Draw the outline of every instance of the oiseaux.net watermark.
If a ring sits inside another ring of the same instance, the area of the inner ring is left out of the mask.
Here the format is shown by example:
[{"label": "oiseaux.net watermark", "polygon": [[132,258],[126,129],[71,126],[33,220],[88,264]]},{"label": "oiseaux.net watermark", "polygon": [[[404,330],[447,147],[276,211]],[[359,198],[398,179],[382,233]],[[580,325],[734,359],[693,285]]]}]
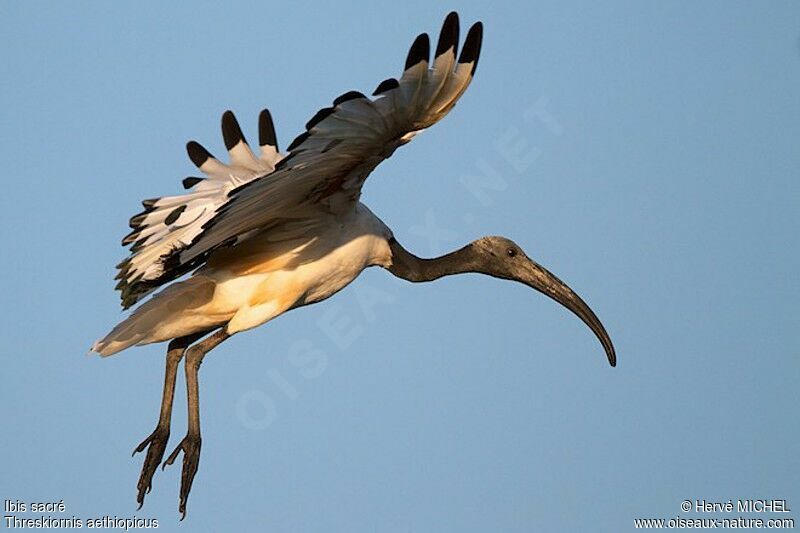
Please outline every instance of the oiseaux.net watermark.
[{"label": "oiseaux.net watermark", "polygon": [[[475,159],[471,169],[459,178],[458,183],[476,200],[472,210],[466,205],[462,221],[452,221],[450,226],[444,226],[434,207],[419,210],[417,220],[406,232],[426,241],[423,253],[430,254],[441,252],[446,245],[462,242],[470,237],[466,233],[476,219],[474,208],[491,209],[498,203],[498,196],[512,194],[513,185],[529,172],[542,155],[544,145],[534,142],[534,133],[551,140],[561,138],[566,129],[551,110],[550,101],[546,96],[541,96],[522,110],[515,121],[504,121],[502,130],[498,131],[490,147]],[[356,305],[348,309],[339,304],[330,305],[316,325],[330,343],[321,343],[319,338],[305,338],[294,341],[287,349],[283,360],[285,371],[275,366],[267,370],[264,386],[242,392],[235,405],[235,415],[241,425],[250,430],[264,430],[273,425],[278,416],[279,402],[283,399],[293,402],[300,396],[303,384],[321,377],[335,360],[335,355],[346,353],[366,333],[368,325],[376,320],[382,307],[393,304],[397,297],[393,292],[362,282],[350,290],[356,295]]]},{"label": "oiseaux.net watermark", "polygon": [[634,518],[635,529],[794,529],[796,520],[791,516],[792,510],[789,502],[785,499],[730,499],[726,501],[711,501],[704,499],[685,499],[679,503],[680,514],[666,518]]}]

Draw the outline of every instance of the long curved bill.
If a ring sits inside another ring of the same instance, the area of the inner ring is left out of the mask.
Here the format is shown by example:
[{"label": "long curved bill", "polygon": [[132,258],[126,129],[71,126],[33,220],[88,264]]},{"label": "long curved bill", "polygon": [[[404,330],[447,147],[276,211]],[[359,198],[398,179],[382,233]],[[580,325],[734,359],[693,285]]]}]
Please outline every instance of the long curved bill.
[{"label": "long curved bill", "polygon": [[594,332],[605,350],[609,362],[612,367],[616,366],[616,354],[610,338],[604,327],[596,315],[582,299],[568,286],[552,273],[534,261],[529,259],[527,267],[520,275],[518,280],[542,293],[556,301],[574,313]]}]

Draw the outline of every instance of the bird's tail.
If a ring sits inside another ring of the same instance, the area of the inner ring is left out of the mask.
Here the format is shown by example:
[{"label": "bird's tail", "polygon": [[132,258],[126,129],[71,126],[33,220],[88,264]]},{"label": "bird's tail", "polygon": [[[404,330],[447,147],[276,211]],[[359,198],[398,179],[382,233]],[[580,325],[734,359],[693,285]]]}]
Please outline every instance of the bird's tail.
[{"label": "bird's tail", "polygon": [[143,336],[141,333],[135,333],[136,328],[135,325],[136,322],[134,314],[115,326],[104,338],[96,341],[91,347],[89,351],[97,353],[104,357],[112,355],[138,343]]},{"label": "bird's tail", "polygon": [[214,282],[204,277],[198,276],[169,286],[136,309],[131,315],[117,325],[103,338],[95,342],[89,351],[105,356],[109,356],[132,346],[159,342],[188,335],[216,325],[216,320],[197,312],[198,308],[209,302],[213,294],[215,286]]}]

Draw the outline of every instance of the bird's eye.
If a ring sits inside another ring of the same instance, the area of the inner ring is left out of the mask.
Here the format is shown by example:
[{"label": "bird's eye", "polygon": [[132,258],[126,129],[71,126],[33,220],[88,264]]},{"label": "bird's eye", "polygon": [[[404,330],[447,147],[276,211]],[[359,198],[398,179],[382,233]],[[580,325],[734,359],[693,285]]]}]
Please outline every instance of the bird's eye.
[{"label": "bird's eye", "polygon": [[506,252],[509,257],[514,257],[517,255],[517,251],[513,248],[508,248]]}]

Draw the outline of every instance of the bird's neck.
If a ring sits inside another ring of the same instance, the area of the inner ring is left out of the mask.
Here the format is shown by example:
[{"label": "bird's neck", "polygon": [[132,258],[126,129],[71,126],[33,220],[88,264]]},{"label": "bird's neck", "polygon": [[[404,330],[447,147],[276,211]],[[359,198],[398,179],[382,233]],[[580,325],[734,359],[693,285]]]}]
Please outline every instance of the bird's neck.
[{"label": "bird's neck", "polygon": [[421,282],[432,281],[445,276],[469,272],[481,272],[480,263],[474,248],[471,244],[440,257],[426,259],[417,257],[402,247],[393,237],[389,242],[391,253],[391,265],[385,268],[396,276],[414,282]]}]

